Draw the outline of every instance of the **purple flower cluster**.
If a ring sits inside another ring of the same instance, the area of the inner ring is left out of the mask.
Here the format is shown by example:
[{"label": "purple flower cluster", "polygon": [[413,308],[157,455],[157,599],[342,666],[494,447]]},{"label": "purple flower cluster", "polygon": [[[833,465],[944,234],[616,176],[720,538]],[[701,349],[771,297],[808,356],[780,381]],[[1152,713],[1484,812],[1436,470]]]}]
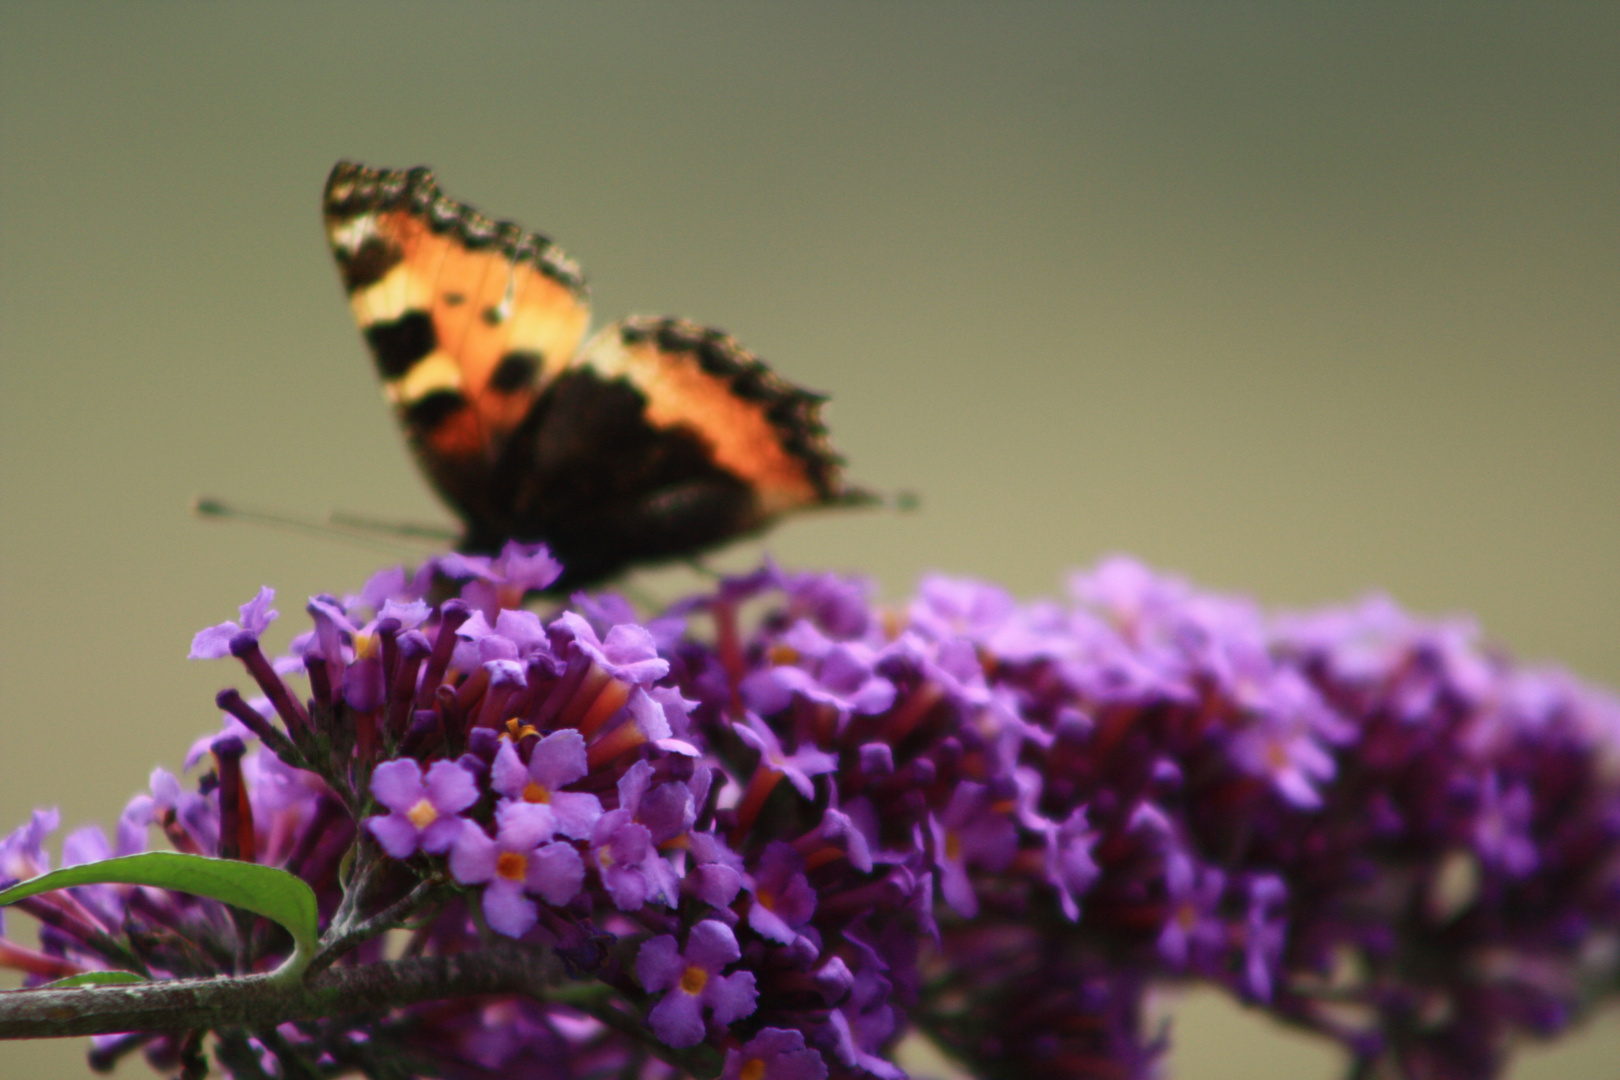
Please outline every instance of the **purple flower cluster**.
[{"label": "purple flower cluster", "polygon": [[[901,610],[875,606],[859,581],[764,568],[644,621],[617,595],[580,596],[545,616],[521,605],[559,572],[544,551],[513,546],[494,560],[456,555],[377,575],[357,597],[312,599],[313,628],[275,662],[258,645],[274,614],[267,589],[230,622],[198,634],[192,655],[241,660],[260,695],[220,694],[226,729],[193,749],[215,763],[192,793],[162,771],[126,812],[114,846],[93,830],[68,838],[70,859],[141,850],[151,823],[179,850],[279,865],[312,884],[325,921],[347,926],[408,905],[407,957],[532,947],[562,958],[570,979],[552,998],[489,997],[407,1006],[384,1018],[305,1021],[243,1044],[271,1075],[345,1067],[380,1076],[399,1064],[449,1077],[712,1074],[755,1080],[901,1075],[893,1049],[908,1031],[927,1035],[977,1076],[1154,1076],[1165,1038],[1144,1028],[1144,998],[1156,984],[1200,979],[1343,1045],[1364,1073],[1461,1078],[1498,1074],[1516,1037],[1554,1035],[1617,983],[1620,879],[1620,704],[1562,673],[1522,668],[1480,645],[1471,626],[1417,621],[1385,601],[1285,618],[1115,559],[1072,581],[1070,602],[1021,603],[983,583],[934,578]],[[0,942],[0,961],[37,981],[104,966],[175,976],[267,970],[290,946],[263,924],[247,932],[210,901],[118,885],[42,894],[22,906],[42,921],[39,951]],[[0,843],[0,884],[42,871],[45,814]],[[138,1046],[165,1070],[183,1055],[179,1037],[137,1033],[98,1041],[102,1064]],[[370,937],[336,963],[382,959],[382,937]]]}]

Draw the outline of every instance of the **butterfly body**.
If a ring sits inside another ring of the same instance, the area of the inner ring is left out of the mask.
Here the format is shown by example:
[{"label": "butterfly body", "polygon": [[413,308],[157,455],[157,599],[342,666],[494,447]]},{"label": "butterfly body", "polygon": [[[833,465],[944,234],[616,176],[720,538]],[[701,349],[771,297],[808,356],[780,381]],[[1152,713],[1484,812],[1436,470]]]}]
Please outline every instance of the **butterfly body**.
[{"label": "butterfly body", "polygon": [[386,171],[345,162],[335,166],[325,190],[325,228],[345,289],[384,386],[425,474],[467,525],[461,549],[489,553],[511,539],[546,542],[564,567],[562,589],[604,580],[631,565],[686,557],[765,527],[783,513],[805,508],[866,502],[871,496],[844,485],[818,414],[821,398],[786,382],[723,333],[679,319],[636,317],[609,325],[587,341],[588,295],[579,267],[543,236],[486,217],[443,196],[428,169]]}]

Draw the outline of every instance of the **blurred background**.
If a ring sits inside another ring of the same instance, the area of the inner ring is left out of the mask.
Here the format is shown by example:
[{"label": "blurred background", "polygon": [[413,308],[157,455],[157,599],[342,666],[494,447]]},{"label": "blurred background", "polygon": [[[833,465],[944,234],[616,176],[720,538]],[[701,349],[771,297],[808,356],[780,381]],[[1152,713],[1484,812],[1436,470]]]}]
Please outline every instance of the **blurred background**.
[{"label": "blurred background", "polygon": [[[1491,639],[1528,660],[1557,660],[1592,680],[1620,686],[1620,23],[1617,5],[1270,4],[104,5],[4,3],[0,45],[0,833],[43,804],[61,808],[64,830],[115,817],[157,764],[176,770],[191,739],[217,728],[213,691],[241,678],[228,664],[186,662],[190,637],[271,583],[287,615],[268,638],[284,645],[310,593],[352,591],[378,566],[424,554],[191,518],[187,503],[202,492],[316,518],[336,509],[402,521],[450,521],[418,477],[384,405],[323,245],[318,194],[335,159],[433,167],[451,196],[554,236],[588,271],[599,322],[631,313],[677,314],[728,329],[792,380],[833,395],[827,419],[858,483],[921,494],[921,510],[807,516],[713,561],[743,568],[767,550],[788,566],[863,571],[899,601],[926,570],[991,577],[1024,597],[1061,590],[1066,571],[1116,550],[1275,606],[1316,606],[1383,589],[1422,613],[1474,612]],[[1337,1077],[1336,1055],[1204,994],[1173,1005],[1176,1078]],[[1516,1079],[1612,1076],[1620,1025],[1612,1013],[1557,1049],[1525,1052]],[[85,1075],[81,1041],[0,1045],[0,1073],[48,1078]],[[670,571],[635,578],[642,595],[675,596],[691,579]]]}]

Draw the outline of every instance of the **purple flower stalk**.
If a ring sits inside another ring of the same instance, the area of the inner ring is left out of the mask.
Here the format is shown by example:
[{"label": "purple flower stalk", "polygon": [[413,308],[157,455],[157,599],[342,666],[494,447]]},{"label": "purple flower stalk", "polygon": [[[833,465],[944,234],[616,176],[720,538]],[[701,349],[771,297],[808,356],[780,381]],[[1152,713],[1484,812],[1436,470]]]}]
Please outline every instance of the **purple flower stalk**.
[{"label": "purple flower stalk", "polygon": [[[543,987],[389,1005],[371,1013],[219,1030],[215,1065],[231,1075],[397,1074],[397,1063],[447,1076],[721,1073],[736,1080],[899,1077],[894,1047],[909,1032],[925,1032],[971,1073],[1044,1077],[1159,1075],[1164,1037],[1145,1028],[1144,1001],[1156,985],[1199,980],[1342,1045],[1358,1075],[1460,1078],[1500,1075],[1514,1039],[1557,1035],[1620,986],[1620,857],[1620,702],[1559,672],[1521,667],[1480,644],[1471,625],[1417,621],[1386,600],[1283,618],[1118,559],[1075,578],[1068,601],[1023,604],[986,583],[931,578],[907,606],[879,607],[861,582],[765,567],[643,621],[620,596],[579,596],[559,611],[521,605],[560,572],[544,550],[512,546],[495,558],[453,555],[375,575],[357,596],[311,600],[312,629],[276,662],[260,652],[270,590],[194,640],[193,657],[239,659],[254,689],[220,693],[225,728],[193,746],[194,785],[158,770],[109,841],[96,831],[70,836],[64,862],[144,850],[152,825],[179,851],[257,861],[295,873],[314,889],[330,951],[320,963],[360,975],[391,963],[450,961],[461,972],[523,956],[550,972]],[[39,895],[18,906],[41,924],[37,950],[0,940],[0,961],[30,982],[115,967],[160,980],[269,972],[288,954],[285,938],[195,895],[101,884]],[[171,1072],[200,1051],[182,1035],[136,1031],[96,1043],[98,1068],[136,1049]],[[0,885],[48,869],[48,813],[0,841]],[[400,959],[384,956],[382,930],[410,927]]]}]

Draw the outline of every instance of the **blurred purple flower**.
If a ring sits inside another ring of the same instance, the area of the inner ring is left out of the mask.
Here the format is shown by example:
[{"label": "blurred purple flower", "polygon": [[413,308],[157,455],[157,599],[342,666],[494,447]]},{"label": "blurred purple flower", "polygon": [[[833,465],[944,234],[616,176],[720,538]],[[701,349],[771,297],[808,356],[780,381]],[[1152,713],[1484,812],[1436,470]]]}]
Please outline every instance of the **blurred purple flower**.
[{"label": "blurred purple flower", "polygon": [[703,1009],[711,1011],[714,1022],[722,1026],[753,1013],[758,996],[753,972],[742,971],[722,976],[723,968],[741,959],[741,951],[730,928],[715,920],[705,920],[692,927],[685,952],[678,951],[676,939],[669,935],[657,936],[643,943],[636,959],[636,976],[648,993],[666,993],[650,1012],[647,1021],[661,1040],[671,1047],[680,1048],[697,1044],[704,1038]]}]

